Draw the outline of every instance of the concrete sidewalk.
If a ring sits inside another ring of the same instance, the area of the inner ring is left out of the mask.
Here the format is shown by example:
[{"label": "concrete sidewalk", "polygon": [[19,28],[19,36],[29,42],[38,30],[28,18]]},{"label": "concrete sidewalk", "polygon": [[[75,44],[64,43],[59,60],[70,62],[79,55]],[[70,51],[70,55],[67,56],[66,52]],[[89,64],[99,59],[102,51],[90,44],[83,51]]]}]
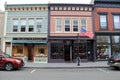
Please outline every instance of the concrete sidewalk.
[{"label": "concrete sidewalk", "polygon": [[68,69],[73,68],[106,68],[110,67],[107,65],[107,61],[97,61],[95,62],[84,62],[80,63],[80,66],[77,66],[77,63],[37,63],[29,62],[25,62],[25,64],[24,68],[34,68],[47,69],[63,69],[61,68],[65,69],[64,68]]}]

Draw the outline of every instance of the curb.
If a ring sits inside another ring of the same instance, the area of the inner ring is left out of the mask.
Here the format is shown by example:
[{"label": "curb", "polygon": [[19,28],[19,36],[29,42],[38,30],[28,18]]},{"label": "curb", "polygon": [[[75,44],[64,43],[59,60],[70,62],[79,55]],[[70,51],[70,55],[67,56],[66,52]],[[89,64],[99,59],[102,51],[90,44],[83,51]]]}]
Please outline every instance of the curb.
[{"label": "curb", "polygon": [[24,68],[29,68],[30,70],[30,68],[43,69],[78,69],[91,68],[109,68],[109,66],[98,66],[88,67],[84,67],[80,66],[82,67],[79,66],[77,67],[21,67]]}]

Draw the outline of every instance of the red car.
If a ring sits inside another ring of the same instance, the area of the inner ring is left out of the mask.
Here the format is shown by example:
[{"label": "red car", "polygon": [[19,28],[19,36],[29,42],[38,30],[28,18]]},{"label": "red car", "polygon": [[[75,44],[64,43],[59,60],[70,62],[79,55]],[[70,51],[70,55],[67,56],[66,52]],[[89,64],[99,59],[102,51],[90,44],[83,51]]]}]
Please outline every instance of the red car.
[{"label": "red car", "polygon": [[9,55],[4,53],[0,53],[0,68],[2,68],[8,71],[10,71],[14,69],[20,68],[20,67],[24,66],[24,63],[22,59],[14,58],[13,58]]}]

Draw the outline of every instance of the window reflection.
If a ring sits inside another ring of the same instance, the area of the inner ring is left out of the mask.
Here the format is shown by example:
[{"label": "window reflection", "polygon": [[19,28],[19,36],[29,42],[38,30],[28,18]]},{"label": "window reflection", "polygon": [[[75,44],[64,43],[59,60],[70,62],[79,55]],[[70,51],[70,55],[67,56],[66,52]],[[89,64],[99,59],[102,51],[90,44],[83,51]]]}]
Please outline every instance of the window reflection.
[{"label": "window reflection", "polygon": [[120,36],[112,36],[112,43],[120,43]]},{"label": "window reflection", "polygon": [[110,37],[108,36],[97,36],[97,43],[110,43]]},{"label": "window reflection", "polygon": [[97,45],[97,59],[104,59],[104,60],[108,59],[110,52],[110,45]]}]

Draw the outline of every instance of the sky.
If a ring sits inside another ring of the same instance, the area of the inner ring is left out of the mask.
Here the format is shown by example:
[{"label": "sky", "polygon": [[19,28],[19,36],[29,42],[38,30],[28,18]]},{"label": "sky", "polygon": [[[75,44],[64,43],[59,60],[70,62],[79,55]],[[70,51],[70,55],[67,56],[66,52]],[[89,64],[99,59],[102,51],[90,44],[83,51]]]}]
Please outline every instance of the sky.
[{"label": "sky", "polygon": [[7,4],[36,4],[49,3],[49,2],[52,3],[71,3],[76,4],[74,3],[79,4],[88,4],[92,1],[90,0],[0,0],[0,10],[3,11],[4,11],[4,3],[7,2]]}]

